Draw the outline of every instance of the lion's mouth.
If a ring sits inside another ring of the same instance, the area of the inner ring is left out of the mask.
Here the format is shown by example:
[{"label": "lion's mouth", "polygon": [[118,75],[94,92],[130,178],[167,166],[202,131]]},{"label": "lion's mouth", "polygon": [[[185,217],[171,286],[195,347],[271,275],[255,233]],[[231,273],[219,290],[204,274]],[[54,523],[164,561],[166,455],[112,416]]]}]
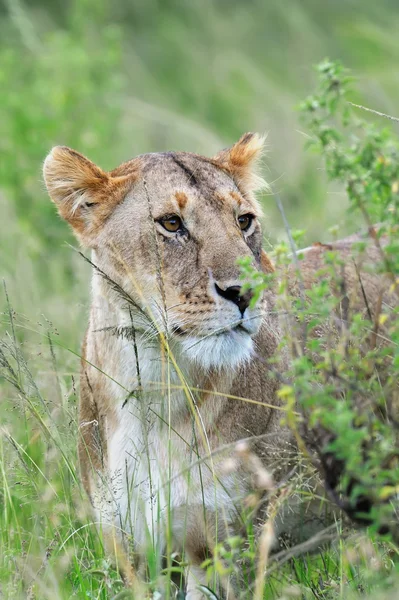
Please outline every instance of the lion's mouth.
[{"label": "lion's mouth", "polygon": [[[251,336],[254,334],[246,325],[244,321],[240,321],[229,326],[224,327],[203,335],[197,333],[196,335],[200,338],[210,338],[224,335],[235,332],[240,333],[244,333]],[[186,337],[194,334],[194,332],[190,330],[185,330],[179,326],[174,326],[172,332],[174,336],[179,337]]]},{"label": "lion's mouth", "polygon": [[184,330],[178,326],[177,326],[173,328],[173,335],[177,336],[178,337],[183,337],[189,335],[189,332]]},{"label": "lion's mouth", "polygon": [[244,332],[250,335],[254,334],[245,326],[245,322],[242,322],[230,330],[235,331],[237,331]]}]

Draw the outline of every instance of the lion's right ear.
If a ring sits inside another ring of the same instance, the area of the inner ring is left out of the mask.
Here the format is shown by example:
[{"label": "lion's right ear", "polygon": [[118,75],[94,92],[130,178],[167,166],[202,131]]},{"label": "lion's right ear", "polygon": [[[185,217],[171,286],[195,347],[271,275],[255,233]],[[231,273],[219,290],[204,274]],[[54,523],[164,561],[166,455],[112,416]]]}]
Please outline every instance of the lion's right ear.
[{"label": "lion's right ear", "polygon": [[78,238],[86,245],[91,245],[97,232],[116,206],[125,196],[134,178],[134,173],[122,176],[115,176],[105,172],[81,154],[67,147],[58,146],[53,148],[45,160],[43,170],[44,180],[50,197],[56,205],[60,214],[72,227]]},{"label": "lion's right ear", "polygon": [[267,189],[268,185],[258,173],[257,167],[265,147],[265,136],[250,132],[245,134],[231,147],[223,150],[216,155],[213,160],[229,172],[238,186],[245,193],[251,193],[261,189]]}]

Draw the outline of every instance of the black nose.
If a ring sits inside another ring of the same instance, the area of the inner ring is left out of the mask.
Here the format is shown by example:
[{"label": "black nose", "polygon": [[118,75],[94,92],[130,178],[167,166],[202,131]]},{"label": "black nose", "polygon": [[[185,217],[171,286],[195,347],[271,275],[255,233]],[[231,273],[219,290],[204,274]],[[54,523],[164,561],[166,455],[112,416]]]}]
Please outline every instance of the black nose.
[{"label": "black nose", "polygon": [[241,286],[235,285],[236,286],[231,286],[225,289],[220,288],[215,282],[215,288],[218,294],[222,297],[234,303],[238,307],[243,317],[245,311],[248,307],[250,303],[252,296],[252,292],[248,291],[241,295]]}]

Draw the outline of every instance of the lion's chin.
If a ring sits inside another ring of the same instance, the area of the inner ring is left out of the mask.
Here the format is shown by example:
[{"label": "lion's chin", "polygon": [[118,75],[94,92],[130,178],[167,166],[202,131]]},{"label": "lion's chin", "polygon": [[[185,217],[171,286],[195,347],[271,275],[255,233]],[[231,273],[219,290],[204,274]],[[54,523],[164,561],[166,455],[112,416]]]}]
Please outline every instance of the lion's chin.
[{"label": "lion's chin", "polygon": [[204,337],[190,336],[181,341],[183,353],[190,361],[206,371],[213,369],[219,370],[226,369],[235,369],[248,362],[252,355],[254,350],[254,346],[253,341],[249,333],[243,330],[233,330],[213,336]]}]

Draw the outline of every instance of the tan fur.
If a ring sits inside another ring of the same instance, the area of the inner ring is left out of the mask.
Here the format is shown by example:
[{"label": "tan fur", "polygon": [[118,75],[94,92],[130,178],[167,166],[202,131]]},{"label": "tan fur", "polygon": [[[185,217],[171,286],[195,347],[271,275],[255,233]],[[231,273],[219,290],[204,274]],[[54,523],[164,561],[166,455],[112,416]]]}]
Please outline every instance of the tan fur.
[{"label": "tan fur", "polygon": [[184,209],[187,203],[188,199],[186,194],[182,192],[176,192],[176,198],[178,202],[180,209]]},{"label": "tan fur", "polygon": [[215,156],[215,160],[229,172],[243,193],[252,192],[268,186],[263,179],[258,173],[258,166],[264,149],[265,141],[265,137],[255,133],[246,133],[241,137],[239,141],[230,148],[222,151]]},{"label": "tan fur", "polygon": [[[106,173],[79,153],[66,147],[55,147],[47,158],[44,165],[44,177],[49,194],[57,206],[61,216],[70,223],[76,234],[87,244],[122,199],[137,176],[139,166],[136,160],[128,175],[123,170]],[[87,209],[84,205],[88,202],[92,203],[90,219],[87,219]]]},{"label": "tan fur", "polygon": [[[79,458],[83,482],[95,509],[97,518],[118,535],[124,544],[130,538],[138,555],[143,555],[153,535],[165,552],[165,532],[171,529],[173,544],[179,552],[184,548],[194,567],[189,579],[189,598],[199,598],[196,577],[206,579],[198,565],[216,543],[241,530],[240,515],[257,483],[249,462],[235,453],[235,441],[254,437],[251,448],[279,481],[288,471],[296,449],[287,427],[281,424],[281,402],[277,394],[279,384],[267,362],[275,353],[281,337],[273,290],[266,290],[258,307],[246,309],[242,316],[236,304],[216,292],[242,284],[237,259],[247,255],[259,270],[272,273],[274,267],[261,246],[262,235],[257,217],[246,234],[236,223],[239,215],[260,213],[253,193],[261,182],[253,169],[262,151],[263,139],[255,134],[245,134],[234,146],[211,159],[187,153],[146,154],[107,174],[81,155],[67,148],[54,148],[45,162],[44,175],[50,196],[85,245],[93,249],[92,261],[102,272],[94,270],[89,324],[82,352],[81,389],[79,420]],[[300,264],[309,283],[319,262],[321,249],[313,249]],[[185,227],[181,233],[170,233],[161,226],[163,216],[179,215]],[[280,364],[273,363],[274,370],[283,369],[287,359],[281,349]],[[240,584],[236,583],[228,598],[233,600]],[[226,469],[227,460],[234,461],[235,469]]]},{"label": "tan fur", "polygon": [[[290,290],[293,295],[300,295],[300,282],[302,282],[305,288],[309,289],[316,280],[326,277],[326,267],[325,256],[326,252],[335,252],[339,260],[335,286],[340,289],[333,289],[334,293],[344,301],[349,312],[347,316],[348,321],[354,312],[363,312],[365,317],[374,319],[382,298],[388,307],[396,302],[394,294],[389,292],[390,282],[388,278],[379,274],[376,267],[381,263],[382,259],[380,252],[373,240],[374,231],[368,236],[356,234],[341,240],[329,243],[315,242],[312,246],[297,253],[299,258],[299,273],[294,262],[290,267]],[[387,239],[381,237],[380,244],[382,248],[386,245]],[[365,249],[359,250],[355,246],[361,242],[365,245]]]}]

